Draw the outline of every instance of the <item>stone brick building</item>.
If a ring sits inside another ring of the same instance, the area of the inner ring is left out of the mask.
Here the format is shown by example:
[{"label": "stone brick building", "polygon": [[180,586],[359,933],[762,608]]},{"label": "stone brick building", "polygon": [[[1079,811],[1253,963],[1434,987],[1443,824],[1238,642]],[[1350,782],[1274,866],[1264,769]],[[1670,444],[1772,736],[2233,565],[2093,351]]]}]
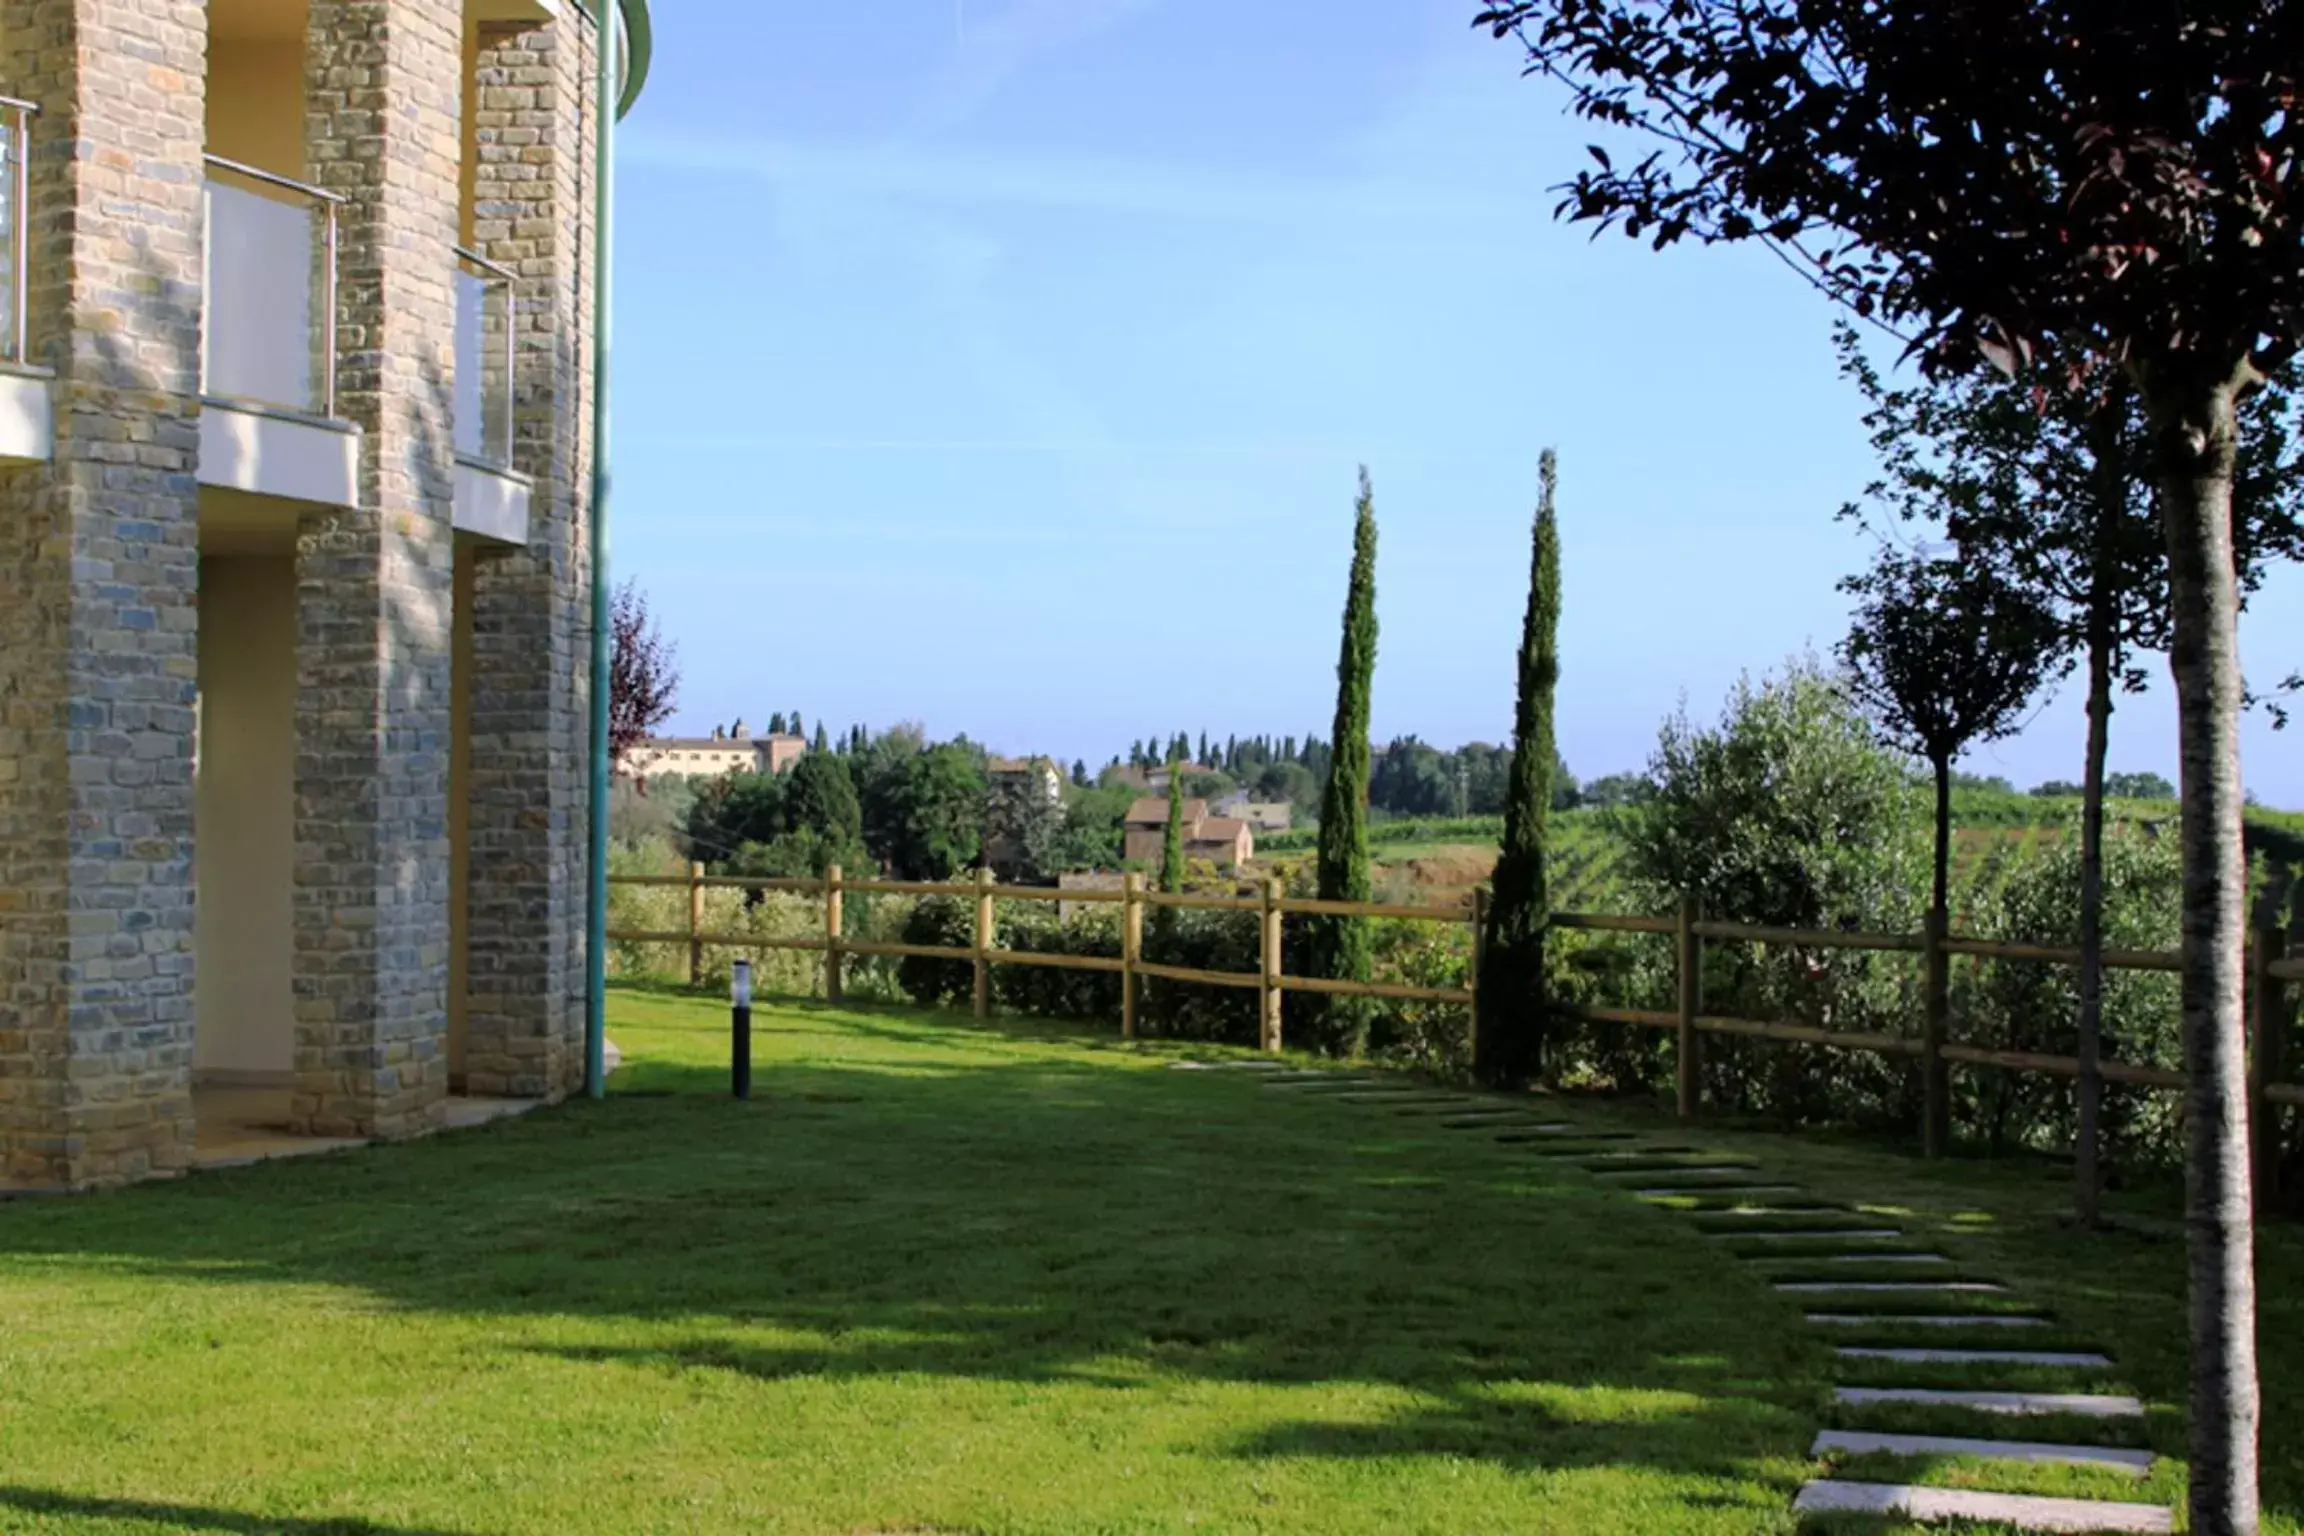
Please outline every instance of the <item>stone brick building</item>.
[{"label": "stone brick building", "polygon": [[619,772],[638,779],[669,778],[712,778],[731,773],[782,774],[809,750],[805,737],[781,731],[755,737],[740,719],[730,728],[715,727],[711,737],[651,737],[638,743],[618,767]]},{"label": "stone brick building", "polygon": [[[1,247],[8,266],[0,328],[0,1186],[87,1188],[186,1169],[247,1124],[316,1137],[410,1137],[463,1117],[455,1098],[550,1100],[582,1083],[587,855],[590,414],[596,15],[569,0],[0,0]],[[646,0],[600,0],[622,30],[627,106],[646,72]]]}]

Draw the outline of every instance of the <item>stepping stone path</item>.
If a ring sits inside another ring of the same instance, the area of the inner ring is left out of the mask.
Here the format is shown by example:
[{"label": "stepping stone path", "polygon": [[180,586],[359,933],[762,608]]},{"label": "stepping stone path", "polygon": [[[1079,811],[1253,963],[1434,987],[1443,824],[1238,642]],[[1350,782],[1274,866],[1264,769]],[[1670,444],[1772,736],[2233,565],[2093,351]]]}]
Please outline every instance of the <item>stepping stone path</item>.
[{"label": "stepping stone path", "polygon": [[[1642,1199],[1690,1202],[1683,1210],[1708,1238],[1726,1239],[1742,1262],[1779,1266],[1941,1266],[1954,1261],[1946,1254],[1915,1248],[1886,1251],[1877,1246],[1912,1236],[1877,1214],[1806,1197],[1797,1184],[1759,1182],[1757,1165],[1710,1149],[1555,1121],[1514,1124],[1540,1111],[1470,1094],[1447,1097],[1427,1087],[1369,1074],[1278,1072],[1261,1062],[1237,1062],[1267,1069],[1258,1076],[1268,1088],[1347,1089],[1324,1099],[1409,1111],[1446,1109],[1443,1129],[1481,1132],[1607,1181],[1647,1178],[1659,1183],[1630,1191]],[[1842,1406],[1911,1405],[1983,1415],[1977,1436],[1900,1434],[1838,1428],[1820,1430],[1810,1452],[1818,1459],[1866,1455],[1967,1458],[2019,1468],[2050,1463],[2143,1479],[2155,1460],[2150,1451],[2032,1441],[1982,1432],[1992,1421],[2035,1414],[2140,1421],[2144,1405],[2124,1394],[1838,1385],[1832,1399]],[[1795,1514],[1844,1512],[1896,1516],[1919,1522],[1992,1522],[2038,1532],[2173,1532],[2174,1514],[2165,1505],[1820,1477],[1805,1484],[1794,1502]],[[2090,1351],[1917,1347],[1859,1342],[1833,1346],[1835,1358],[1871,1365],[2107,1369],[2112,1358]],[[1805,1312],[1807,1324],[1848,1337],[1852,1328],[1890,1335],[1907,1328],[2033,1328],[2049,1326],[2043,1315],[1946,1310],[1882,1314],[1844,1308]],[[1770,1279],[1775,1291],[1822,1297],[1888,1292],[1920,1298],[2012,1294],[2009,1286],[1985,1280],[1869,1279],[1853,1273],[1848,1279]],[[1733,1221],[1770,1218],[1765,1228],[1738,1231]],[[1815,1226],[1784,1226],[1784,1222],[1814,1218]]]}]

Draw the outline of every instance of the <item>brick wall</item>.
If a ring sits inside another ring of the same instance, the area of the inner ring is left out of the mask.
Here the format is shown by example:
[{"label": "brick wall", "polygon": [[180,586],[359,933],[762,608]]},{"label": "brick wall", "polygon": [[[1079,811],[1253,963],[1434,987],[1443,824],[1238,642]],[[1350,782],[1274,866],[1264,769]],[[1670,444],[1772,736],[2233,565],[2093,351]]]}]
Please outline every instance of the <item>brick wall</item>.
[{"label": "brick wall", "polygon": [[582,1085],[584,1029],[590,630],[588,541],[589,307],[582,299],[591,263],[591,30],[570,13],[546,28],[483,25],[478,58],[474,243],[481,254],[518,272],[515,465],[535,482],[528,546],[484,556],[476,569],[469,818],[471,845],[465,1085],[473,1093],[556,1097]]},{"label": "brick wall", "polygon": [[[55,463],[0,468],[0,1183],[84,1186],[181,1169],[192,1155],[193,906],[192,861],[198,554],[198,377],[206,8],[189,0],[0,0],[0,87],[41,103],[32,176],[32,360],[57,371]],[[298,666],[294,921],[295,1123],[308,1131],[399,1137],[438,1127],[447,1090],[450,680],[454,593],[452,404],[463,14],[459,0],[310,0],[306,58],[307,175],[348,198],[339,227],[338,413],[362,428],[359,508],[305,515],[297,546]],[[474,1091],[561,1095],[582,1082],[589,638],[587,531],[592,34],[572,11],[545,29],[489,29],[481,61],[477,245],[520,271],[515,465],[536,481],[531,546],[484,560],[474,574],[470,1084]]]},{"label": "brick wall", "polygon": [[54,463],[0,468],[0,762],[0,1178],[35,1184],[104,1185],[182,1168],[189,1158],[193,957],[191,859],[197,555],[197,401],[205,10],[195,5],[106,0],[0,0],[9,91],[39,103],[31,172],[31,361],[56,370]]},{"label": "brick wall", "polygon": [[359,508],[306,517],[298,542],[299,672],[293,984],[296,1027],[295,1126],[318,1133],[402,1136],[438,1128],[446,1094],[446,981],[449,937],[447,797],[453,561],[453,381],[462,11],[456,0],[310,0],[307,39],[307,164],[314,183],[348,196],[340,227],[339,414],[362,428]]}]

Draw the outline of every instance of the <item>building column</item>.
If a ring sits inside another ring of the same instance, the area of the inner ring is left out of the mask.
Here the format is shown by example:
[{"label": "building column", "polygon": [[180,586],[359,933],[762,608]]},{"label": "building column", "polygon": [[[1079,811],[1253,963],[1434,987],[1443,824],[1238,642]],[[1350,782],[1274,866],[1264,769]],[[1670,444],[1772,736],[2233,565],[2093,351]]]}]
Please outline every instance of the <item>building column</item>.
[{"label": "building column", "polygon": [[582,1086],[584,1059],[590,609],[588,545],[592,27],[570,7],[548,26],[481,23],[474,62],[472,139],[476,158],[469,244],[517,273],[514,467],[534,481],[527,546],[482,555],[473,569],[464,1086],[474,1094],[556,1098]]},{"label": "building column", "polygon": [[294,1125],[301,1132],[389,1137],[421,1134],[442,1124],[445,1099],[449,912],[448,769],[453,556],[453,381],[462,9],[457,0],[310,0],[307,39],[308,175],[347,200],[340,213],[337,414],[362,429],[358,508],[307,517],[298,539],[298,731],[293,984],[296,1027]]},{"label": "building column", "polygon": [[0,1185],[81,1187],[117,1183],[186,1167],[192,1154],[193,903],[192,860],[196,661],[198,398],[206,20],[201,6],[150,7],[135,0],[0,0],[8,90],[41,106],[30,137],[29,362],[55,371],[53,461],[0,468]]}]

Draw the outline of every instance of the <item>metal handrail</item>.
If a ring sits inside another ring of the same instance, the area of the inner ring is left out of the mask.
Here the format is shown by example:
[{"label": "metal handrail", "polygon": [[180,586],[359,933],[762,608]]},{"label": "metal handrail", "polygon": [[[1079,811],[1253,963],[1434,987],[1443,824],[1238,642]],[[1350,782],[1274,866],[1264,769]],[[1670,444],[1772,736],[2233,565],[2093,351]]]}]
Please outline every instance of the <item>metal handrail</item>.
[{"label": "metal handrail", "polygon": [[458,257],[473,264],[510,283],[518,280],[519,275],[516,270],[491,260],[468,247],[457,245],[453,248]]},{"label": "metal handrail", "polygon": [[[516,291],[519,275],[516,270],[494,261],[461,244],[452,247],[456,258],[504,284],[505,302],[502,367],[503,371],[504,411],[501,443],[491,444],[486,441],[486,392],[484,384],[480,394],[482,416],[479,435],[483,454],[499,467],[511,468],[515,430],[513,416],[515,371],[517,355],[516,316]],[[485,304],[481,320],[485,325]]]},{"label": "metal handrail", "polygon": [[[206,153],[202,158],[209,167],[309,198],[320,207],[323,218],[322,324],[321,353],[322,375],[318,414],[326,418],[335,416],[337,364],[339,209],[349,201],[345,195],[221,156]],[[205,391],[205,351],[203,347],[203,387]]]},{"label": "metal handrail", "polygon": [[10,131],[12,155],[10,257],[13,297],[7,360],[20,365],[28,360],[29,183],[28,147],[31,118],[40,114],[39,105],[13,97],[0,97],[0,110],[13,115]]},{"label": "metal handrail", "polygon": [[348,201],[346,195],[338,193],[222,156],[209,153],[202,157],[209,166],[224,170],[328,203],[342,204]]}]

